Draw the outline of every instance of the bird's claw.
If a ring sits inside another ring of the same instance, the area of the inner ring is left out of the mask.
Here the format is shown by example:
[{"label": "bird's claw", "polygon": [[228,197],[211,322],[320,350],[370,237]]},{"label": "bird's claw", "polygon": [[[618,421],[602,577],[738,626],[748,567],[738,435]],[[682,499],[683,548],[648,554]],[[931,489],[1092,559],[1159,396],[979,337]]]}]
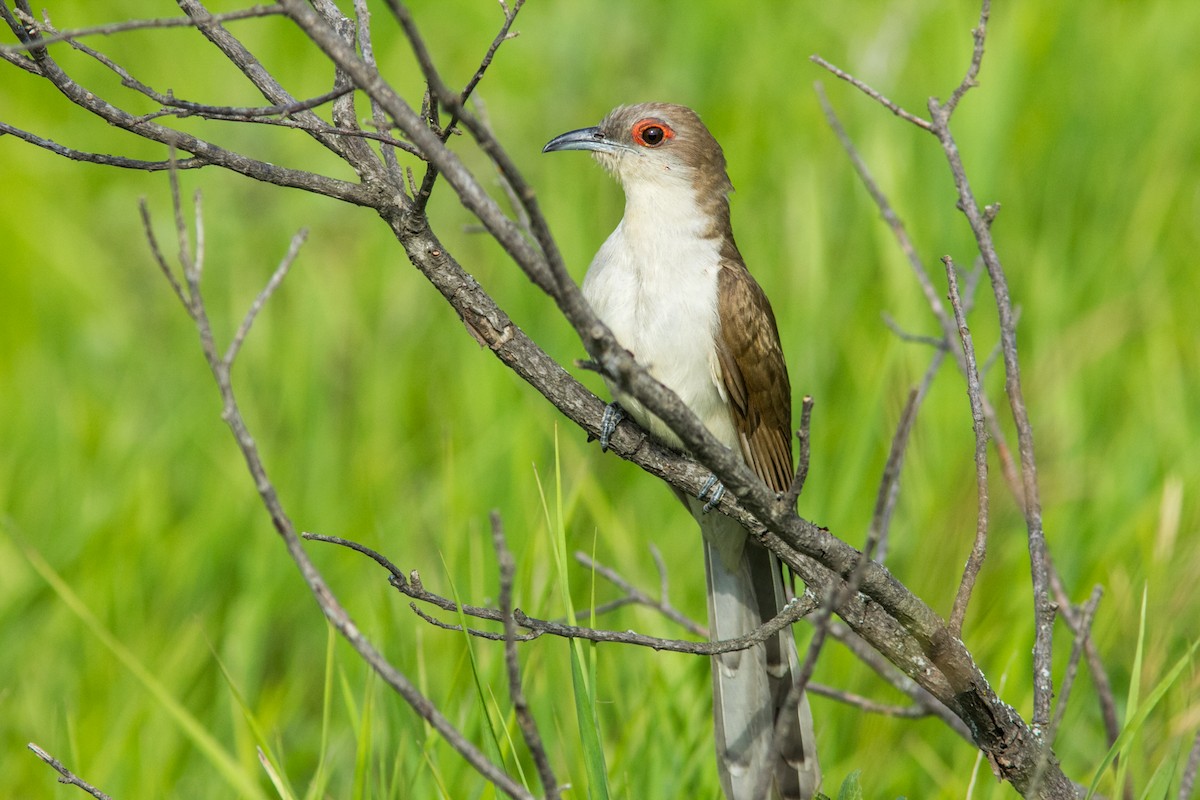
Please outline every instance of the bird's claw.
[{"label": "bird's claw", "polygon": [[600,427],[600,433],[598,439],[602,452],[606,452],[609,448],[611,437],[618,425],[625,417],[623,410],[616,402],[606,405]]},{"label": "bird's claw", "polygon": [[726,490],[722,483],[720,483],[715,475],[710,475],[697,494],[697,499],[703,500],[708,496],[708,500],[702,508],[702,512],[710,512],[717,506],[723,497]]}]

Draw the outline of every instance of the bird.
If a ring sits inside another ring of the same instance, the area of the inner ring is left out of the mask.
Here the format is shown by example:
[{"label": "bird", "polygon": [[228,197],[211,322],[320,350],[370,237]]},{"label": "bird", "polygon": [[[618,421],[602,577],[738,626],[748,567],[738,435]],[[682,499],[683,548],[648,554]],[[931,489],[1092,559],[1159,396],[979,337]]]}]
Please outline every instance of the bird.
[{"label": "bird", "polygon": [[[717,440],[739,455],[772,490],[786,494],[793,478],[790,384],[774,313],[764,291],[749,272],[735,242],[730,220],[730,183],[723,150],[696,112],[685,106],[666,103],[644,103],[616,107],[596,126],[569,131],[549,140],[542,152],[586,150],[623,186],[625,214],[591,261],[581,289],[593,312],[646,370],[675,393],[698,417]],[[808,697],[786,702],[801,666],[790,626],[775,636],[751,648],[712,656],[714,739],[721,786],[728,800],[758,799],[761,786],[780,800],[809,800],[821,782]],[[742,637],[777,615],[787,602],[783,569],[775,555],[749,538],[745,529],[732,518],[710,511],[725,489],[713,477],[696,498],[676,492],[700,525],[704,548],[710,636],[715,641]],[[659,418],[606,377],[614,401],[606,410],[600,438],[602,448],[625,413],[666,446],[683,449],[680,438]]]}]

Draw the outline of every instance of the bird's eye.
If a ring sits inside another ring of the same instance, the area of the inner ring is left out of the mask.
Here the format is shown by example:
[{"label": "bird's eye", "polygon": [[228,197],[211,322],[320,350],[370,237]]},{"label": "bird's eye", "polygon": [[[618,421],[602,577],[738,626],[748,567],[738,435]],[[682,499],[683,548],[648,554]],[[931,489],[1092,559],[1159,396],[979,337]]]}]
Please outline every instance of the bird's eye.
[{"label": "bird's eye", "polygon": [[671,127],[658,120],[652,119],[645,119],[640,121],[633,126],[632,135],[635,142],[646,147],[656,147],[674,136],[674,132]]}]

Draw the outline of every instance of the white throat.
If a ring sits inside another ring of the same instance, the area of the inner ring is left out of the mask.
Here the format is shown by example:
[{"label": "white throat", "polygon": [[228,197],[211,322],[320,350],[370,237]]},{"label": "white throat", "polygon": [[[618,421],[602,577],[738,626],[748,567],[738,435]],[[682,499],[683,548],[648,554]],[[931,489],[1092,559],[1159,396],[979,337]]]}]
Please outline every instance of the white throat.
[{"label": "white throat", "polygon": [[[672,389],[723,443],[735,449],[737,440],[719,375],[715,341],[719,324],[717,301],[721,241],[712,236],[713,222],[698,205],[690,181],[677,174],[643,175],[625,183],[626,205],[624,217],[600,249],[586,274],[582,291],[597,315],[610,327],[619,342],[659,380]],[[649,414],[639,403],[610,387],[620,405],[655,436],[671,446],[680,447],[680,442],[661,421]]]}]

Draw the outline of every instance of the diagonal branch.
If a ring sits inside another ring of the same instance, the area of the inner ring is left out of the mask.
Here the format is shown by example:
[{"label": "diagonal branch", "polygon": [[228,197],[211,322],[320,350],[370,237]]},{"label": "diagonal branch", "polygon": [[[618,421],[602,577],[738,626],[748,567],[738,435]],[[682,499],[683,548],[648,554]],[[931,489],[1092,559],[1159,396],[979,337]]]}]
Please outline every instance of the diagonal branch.
[{"label": "diagonal branch", "polygon": [[109,796],[94,786],[74,774],[60,762],[39,746],[30,742],[27,747],[41,760],[53,768],[60,775],[59,782],[68,785],[73,785],[79,788],[97,800],[112,800]]},{"label": "diagonal branch", "polygon": [[[610,631],[531,617],[517,608],[512,615],[516,625],[531,633],[519,637],[519,641],[528,641],[544,635],[606,643],[642,646],[657,650],[704,656],[744,650],[767,641],[814,610],[815,602],[797,597],[774,617],[744,636],[720,641],[694,641],[650,636],[629,631]],[[416,603],[425,603],[445,611],[491,622],[504,622],[503,610],[457,602],[426,589],[416,573],[406,576],[386,558],[363,545],[340,537],[305,532],[302,538],[348,547],[369,557],[389,571],[391,585],[415,602],[411,604],[414,611],[426,621],[447,630],[461,631],[461,625],[441,622],[421,609]],[[503,641],[506,635],[477,629],[467,629],[468,633],[479,638]]]},{"label": "diagonal branch", "polygon": [[[223,357],[218,354],[200,283],[203,264],[203,221],[198,205],[196,211],[196,247],[190,248],[182,222],[183,214],[176,172],[171,171],[173,202],[185,281],[170,282],[195,323],[204,354],[222,400],[222,417],[231,431],[273,525],[325,616],[367,664],[421,716],[473,767],[502,791],[514,798],[531,798],[530,793],[495,765],[454,727],[428,699],[365,638],[306,553],[289,516],[285,511],[239,408],[231,379],[233,361],[238,352],[238,344],[248,331],[263,303],[267,301],[292,260],[298,243],[294,240],[293,246],[245,318],[243,327]],[[151,250],[164,274],[172,271],[147,225],[151,240]]]}]

